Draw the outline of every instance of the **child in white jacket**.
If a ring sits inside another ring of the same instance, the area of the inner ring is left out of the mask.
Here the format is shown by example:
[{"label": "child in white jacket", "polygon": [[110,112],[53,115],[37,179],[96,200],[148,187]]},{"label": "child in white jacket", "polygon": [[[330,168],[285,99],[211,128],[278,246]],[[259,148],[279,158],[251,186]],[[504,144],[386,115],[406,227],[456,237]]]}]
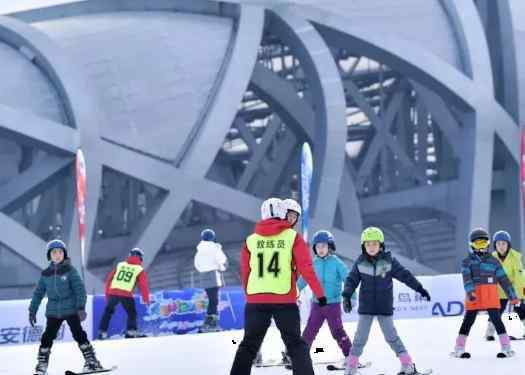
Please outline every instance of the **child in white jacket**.
[{"label": "child in white jacket", "polygon": [[216,233],[211,229],[206,229],[201,232],[201,240],[197,246],[197,252],[194,259],[194,263],[195,267],[200,274],[200,281],[199,286],[206,291],[209,301],[207,311],[207,316],[203,326],[198,330],[201,332],[207,332],[219,330],[218,322],[219,318],[218,313],[218,300],[219,290],[224,284],[223,272],[227,269],[227,258],[222,249],[222,246],[216,242]]}]

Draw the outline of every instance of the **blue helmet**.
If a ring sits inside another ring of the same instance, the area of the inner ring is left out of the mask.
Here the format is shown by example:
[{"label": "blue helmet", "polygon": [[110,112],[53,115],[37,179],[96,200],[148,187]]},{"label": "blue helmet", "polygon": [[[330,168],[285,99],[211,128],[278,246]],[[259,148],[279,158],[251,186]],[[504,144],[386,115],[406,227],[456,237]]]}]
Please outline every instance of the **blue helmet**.
[{"label": "blue helmet", "polygon": [[209,229],[204,229],[201,233],[201,240],[204,241],[216,241],[216,236],[215,232],[211,229],[207,228]]},{"label": "blue helmet", "polygon": [[332,233],[326,230],[320,230],[315,233],[313,237],[312,244],[314,253],[317,254],[315,247],[317,243],[327,243],[329,248],[331,251],[335,251],[336,249],[334,237]]},{"label": "blue helmet", "polygon": [[68,258],[67,250],[66,246],[64,242],[58,239],[54,239],[47,243],[46,247],[47,257],[48,261],[52,259],[50,255],[52,250],[56,248],[62,249],[64,253],[64,258]]},{"label": "blue helmet", "polygon": [[494,247],[496,243],[498,241],[505,241],[508,243],[509,249],[511,246],[511,238],[510,234],[506,231],[501,230],[494,233],[493,238],[493,243]]},{"label": "blue helmet", "polygon": [[142,261],[144,257],[144,251],[141,249],[137,247],[135,248],[134,248],[130,251],[129,256],[138,256]]}]

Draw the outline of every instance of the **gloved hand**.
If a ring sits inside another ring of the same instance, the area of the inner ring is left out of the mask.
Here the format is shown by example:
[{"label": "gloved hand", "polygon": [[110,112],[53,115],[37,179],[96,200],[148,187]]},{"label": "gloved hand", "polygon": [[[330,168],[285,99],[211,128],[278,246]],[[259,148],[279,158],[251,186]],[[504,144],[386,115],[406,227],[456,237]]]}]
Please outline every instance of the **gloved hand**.
[{"label": "gloved hand", "polygon": [[30,311],[29,312],[29,322],[31,326],[31,327],[35,327],[36,323],[37,323],[36,314],[34,312]]},{"label": "gloved hand", "polygon": [[82,322],[86,319],[87,315],[87,313],[83,310],[79,310],[77,313],[80,321]]},{"label": "gloved hand", "polygon": [[327,305],[327,300],[325,296],[321,296],[323,297],[318,298],[319,306],[321,306],[322,307]]},{"label": "gloved hand", "polygon": [[346,297],[343,297],[343,309],[345,313],[351,313],[353,307],[352,306],[351,299]]},{"label": "gloved hand", "polygon": [[425,290],[424,288],[419,291],[418,291],[421,296],[428,301],[432,300],[431,299],[431,297],[429,293],[426,289]]},{"label": "gloved hand", "polygon": [[467,298],[470,302],[474,302],[477,298],[476,294],[474,293],[476,292],[468,292],[467,294]]}]

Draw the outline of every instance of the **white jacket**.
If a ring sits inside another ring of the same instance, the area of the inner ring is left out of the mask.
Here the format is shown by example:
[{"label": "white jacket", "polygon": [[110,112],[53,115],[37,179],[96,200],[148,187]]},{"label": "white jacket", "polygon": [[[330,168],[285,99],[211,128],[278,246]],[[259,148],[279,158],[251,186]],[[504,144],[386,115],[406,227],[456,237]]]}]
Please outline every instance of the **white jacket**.
[{"label": "white jacket", "polygon": [[222,249],[222,246],[218,243],[211,241],[201,241],[197,246],[197,252],[194,259],[194,264],[196,269],[201,273],[205,272],[216,271],[225,272],[227,265],[227,258]]}]

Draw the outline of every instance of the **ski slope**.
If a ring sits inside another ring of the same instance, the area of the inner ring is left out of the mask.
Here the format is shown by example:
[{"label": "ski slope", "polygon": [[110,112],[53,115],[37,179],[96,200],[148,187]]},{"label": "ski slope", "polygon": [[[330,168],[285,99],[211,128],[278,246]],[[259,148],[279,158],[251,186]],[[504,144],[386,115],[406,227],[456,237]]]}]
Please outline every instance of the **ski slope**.
[{"label": "ski slope", "polygon": [[[94,341],[94,345],[100,360],[104,366],[118,365],[119,369],[113,374],[138,375],[148,374],[197,375],[203,374],[228,375],[235,352],[243,331],[226,331],[217,333],[157,337],[153,338],[126,340]],[[495,359],[500,343],[483,341],[483,335],[487,316],[480,316],[474,327],[467,343],[467,348],[472,354],[472,360],[450,359],[449,354],[454,344],[455,337],[461,322],[461,317],[405,320],[397,320],[396,324],[399,332],[419,368],[434,368],[434,374],[516,375],[525,373],[525,341],[516,341],[512,343],[518,356],[508,359]],[[374,375],[380,372],[395,374],[399,369],[398,361],[384,340],[378,326],[374,323],[371,336],[361,360],[374,362],[372,367],[361,371],[363,375]],[[37,345],[20,345],[0,348],[0,374],[21,375],[31,374],[35,363]],[[49,371],[51,375],[63,374],[66,369],[79,370],[83,364],[80,352],[74,343],[63,343],[53,346]],[[314,360],[337,359],[342,357],[325,324],[313,347],[324,347],[324,353],[311,355]],[[272,326],[262,347],[265,358],[279,358],[282,345],[278,332]],[[252,375],[270,375],[291,374],[291,372],[279,367],[252,369]],[[504,319],[510,334],[517,335],[521,334],[521,323],[516,319],[510,320]],[[328,372],[323,365],[317,365],[315,374],[342,374],[342,372]],[[357,323],[346,323],[347,330],[352,338]]]}]

